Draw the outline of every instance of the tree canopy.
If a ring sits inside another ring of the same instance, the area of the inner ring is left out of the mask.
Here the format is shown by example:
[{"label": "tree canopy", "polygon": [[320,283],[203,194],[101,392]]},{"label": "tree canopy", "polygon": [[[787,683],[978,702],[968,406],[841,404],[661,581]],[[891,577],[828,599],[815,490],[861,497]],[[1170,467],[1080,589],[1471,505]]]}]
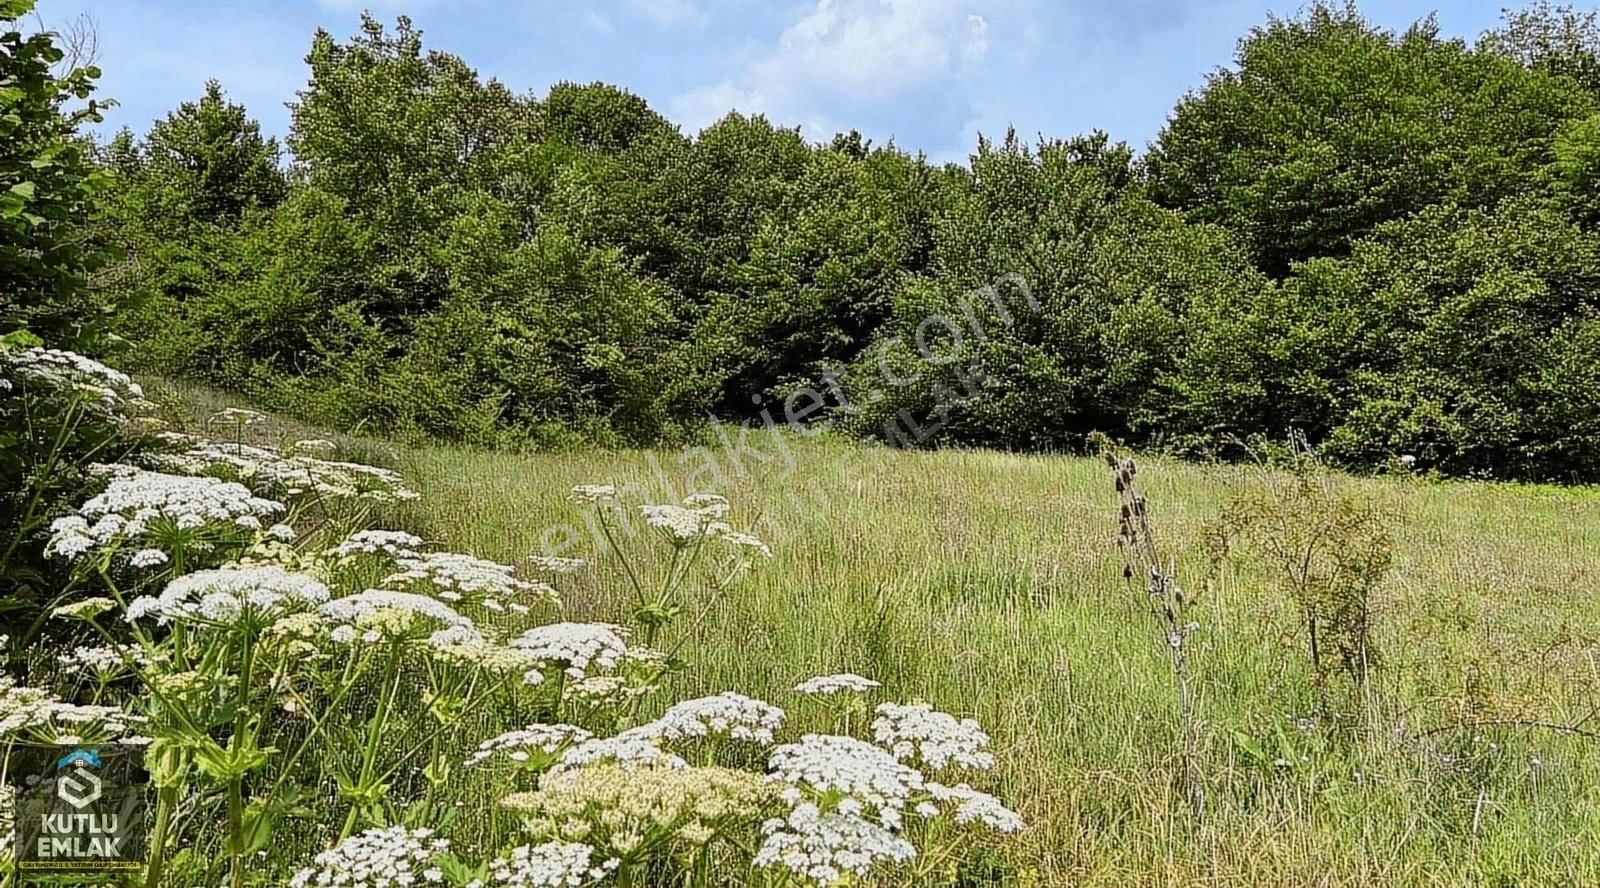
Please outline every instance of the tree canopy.
[{"label": "tree canopy", "polygon": [[[777,414],[902,444],[1072,450],[1098,433],[1179,452],[1229,455],[1246,439],[1300,429],[1348,465],[1377,466],[1401,454],[1448,474],[1600,481],[1600,296],[1600,29],[1595,14],[1543,2],[1507,13],[1502,27],[1473,41],[1446,38],[1432,18],[1395,33],[1326,2],[1250,30],[1230,63],[1181,100],[1144,154],[1102,132],[1028,144],[1010,134],[980,141],[966,164],[942,164],[850,131],[816,144],[783,123],[733,112],[698,133],[685,133],[638,96],[608,84],[554,83],[543,95],[519,93],[426,44],[415,26],[363,17],[353,38],[315,33],[283,150],[214,82],[140,136],[126,132],[90,153],[78,130],[95,115],[92,68],[58,76],[48,37],[4,35],[0,176],[0,287],[12,300],[4,324],[75,342],[70,326],[114,315],[144,369],[199,378],[330,423],[505,445],[634,444],[691,439],[709,417],[735,421]],[[103,255],[122,257],[88,287]]]}]

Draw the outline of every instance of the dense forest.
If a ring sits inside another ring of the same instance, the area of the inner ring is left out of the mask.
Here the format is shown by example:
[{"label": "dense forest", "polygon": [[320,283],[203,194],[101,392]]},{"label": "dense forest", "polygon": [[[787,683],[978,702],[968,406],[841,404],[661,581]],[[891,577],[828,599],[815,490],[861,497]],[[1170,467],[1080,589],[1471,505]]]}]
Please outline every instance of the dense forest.
[{"label": "dense forest", "polygon": [[60,73],[60,52],[11,27],[31,3],[3,0],[0,113],[0,332],[24,326],[49,343],[105,354],[146,372],[200,380],[333,426],[501,445],[632,444],[692,439],[708,420],[782,416],[798,391],[824,394],[806,420],[893,443],[1070,451],[1098,432],[1140,447],[1228,457],[1252,438],[1299,429],[1341,464],[1374,467],[1399,457],[1443,474],[1565,481],[1600,481],[1600,23],[1594,13],[1543,4],[1507,14],[1501,28],[1472,42],[1445,38],[1431,19],[1396,34],[1370,24],[1352,7],[1318,5],[1293,18],[1272,18],[1242,37],[1235,58],[1177,104],[1156,140],[1143,152],[1100,133],[1031,142],[1009,133],[980,141],[966,165],[942,165],[849,132],[817,145],[781,122],[735,113],[689,135],[625,89],[560,82],[538,97],[478,76],[464,59],[430,48],[405,18],[390,26],[366,16],[354,38],[314,34],[286,145],[277,144],[215,82],[142,133],[91,142],[95,68]]}]

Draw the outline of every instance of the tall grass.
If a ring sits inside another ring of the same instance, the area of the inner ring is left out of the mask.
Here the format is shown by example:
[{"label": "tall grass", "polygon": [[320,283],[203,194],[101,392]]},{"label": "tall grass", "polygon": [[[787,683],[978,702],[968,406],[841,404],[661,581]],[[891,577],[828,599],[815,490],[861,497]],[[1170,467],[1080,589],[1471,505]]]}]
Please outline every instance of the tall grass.
[{"label": "tall grass", "polygon": [[[1168,665],[1125,589],[1114,538],[1117,503],[1097,460],[965,452],[907,452],[793,440],[795,472],[738,475],[726,492],[775,548],[775,559],[677,639],[694,666],[686,693],[734,688],[776,695],[808,675],[847,669],[880,678],[894,698],[921,698],[980,720],[996,737],[1002,791],[1033,824],[1001,871],[1042,884],[1592,884],[1600,881],[1600,756],[1594,739],[1520,726],[1451,727],[1513,705],[1552,724],[1579,724],[1600,701],[1594,641],[1600,616],[1600,500],[1591,490],[1343,479],[1398,517],[1393,575],[1379,597],[1376,636],[1388,659],[1372,681],[1387,729],[1371,742],[1344,742],[1313,724],[1316,703],[1294,602],[1277,595],[1269,566],[1247,560],[1209,565],[1201,540],[1236,484],[1253,483],[1236,470],[1147,461],[1140,479],[1160,506],[1164,544],[1179,554],[1178,575],[1211,578],[1197,607],[1203,629],[1189,640],[1208,800],[1207,817],[1194,824],[1179,793],[1182,750]],[[564,494],[576,482],[660,484],[658,473],[681,491],[696,460],[671,452],[524,455],[428,448],[401,452],[401,464],[423,495],[413,528],[450,547],[509,561],[539,550],[550,526],[582,524]],[[604,561],[568,604],[580,618],[614,618],[628,607],[625,581]]]},{"label": "tall grass", "polygon": [[[1384,659],[1367,677],[1367,730],[1342,733],[1317,718],[1320,706],[1297,601],[1283,590],[1274,563],[1242,553],[1217,563],[1205,543],[1240,490],[1268,482],[1259,472],[1141,459],[1140,487],[1158,507],[1162,552],[1174,554],[1200,628],[1187,641],[1207,810],[1197,821],[1184,797],[1182,732],[1167,654],[1152,643],[1145,603],[1127,589],[1116,541],[1118,501],[1100,460],[956,451],[908,452],[786,437],[789,462],[716,478],[751,528],[774,546],[774,559],[717,599],[692,601],[662,641],[694,664],[670,697],[732,689],[780,700],[798,679],[849,670],[882,680],[891,699],[921,699],[981,721],[996,738],[997,790],[1029,820],[1029,831],[995,850],[994,881],[1037,885],[1600,885],[1600,664],[1600,498],[1594,490],[1332,476],[1335,492],[1357,494],[1393,521],[1393,565],[1374,597],[1373,643]],[[518,454],[429,447],[388,453],[423,496],[401,522],[445,547],[511,563],[567,539],[565,554],[601,555],[566,492],[576,483],[642,484],[658,502],[708,484],[704,451]],[[634,605],[619,564],[604,557],[565,588],[570,619],[620,620]],[[822,727],[822,715],[792,708],[795,733]],[[501,713],[481,712],[485,737],[507,727]],[[752,446],[777,453],[778,441],[760,436]]]}]

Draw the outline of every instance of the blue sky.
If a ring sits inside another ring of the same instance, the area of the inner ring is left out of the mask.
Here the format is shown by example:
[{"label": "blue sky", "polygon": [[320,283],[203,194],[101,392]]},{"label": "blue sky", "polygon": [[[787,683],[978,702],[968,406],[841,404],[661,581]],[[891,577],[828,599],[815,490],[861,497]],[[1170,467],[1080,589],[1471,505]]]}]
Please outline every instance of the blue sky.
[{"label": "blue sky", "polygon": [[[762,113],[817,140],[851,127],[941,160],[964,160],[979,132],[997,135],[1013,124],[1022,135],[1064,136],[1099,128],[1140,148],[1155,136],[1174,102],[1216,66],[1229,63],[1238,37],[1272,13],[1293,14],[1301,0],[615,0],[521,0],[43,0],[41,13],[52,25],[85,11],[99,24],[103,93],[121,102],[108,116],[107,130],[127,125],[141,132],[180,101],[198,96],[206,79],[215,78],[274,135],[286,134],[290,117],[284,105],[305,82],[304,54],[318,25],[343,38],[355,33],[363,7],[387,20],[404,13],[423,29],[428,46],[453,53],[516,90],[542,95],[552,82],[601,80],[627,87],[691,133],[732,109]],[[1481,0],[1368,0],[1359,5],[1368,18],[1399,29],[1435,11],[1446,34],[1473,37],[1497,23],[1501,3]]]}]

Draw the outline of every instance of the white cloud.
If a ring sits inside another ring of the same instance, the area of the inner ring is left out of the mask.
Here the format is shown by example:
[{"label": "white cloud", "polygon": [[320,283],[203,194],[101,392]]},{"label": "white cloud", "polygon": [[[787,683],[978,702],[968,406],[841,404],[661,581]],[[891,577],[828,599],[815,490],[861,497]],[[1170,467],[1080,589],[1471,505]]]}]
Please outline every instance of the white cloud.
[{"label": "white cloud", "polygon": [[960,0],[819,0],[782,32],[775,42],[750,52],[741,68],[730,78],[682,93],[671,102],[671,112],[692,131],[735,109],[749,113],[765,112],[783,121],[801,120],[809,138],[827,138],[831,110],[840,105],[883,104],[960,78],[966,69],[980,64],[989,52],[988,22]]}]

